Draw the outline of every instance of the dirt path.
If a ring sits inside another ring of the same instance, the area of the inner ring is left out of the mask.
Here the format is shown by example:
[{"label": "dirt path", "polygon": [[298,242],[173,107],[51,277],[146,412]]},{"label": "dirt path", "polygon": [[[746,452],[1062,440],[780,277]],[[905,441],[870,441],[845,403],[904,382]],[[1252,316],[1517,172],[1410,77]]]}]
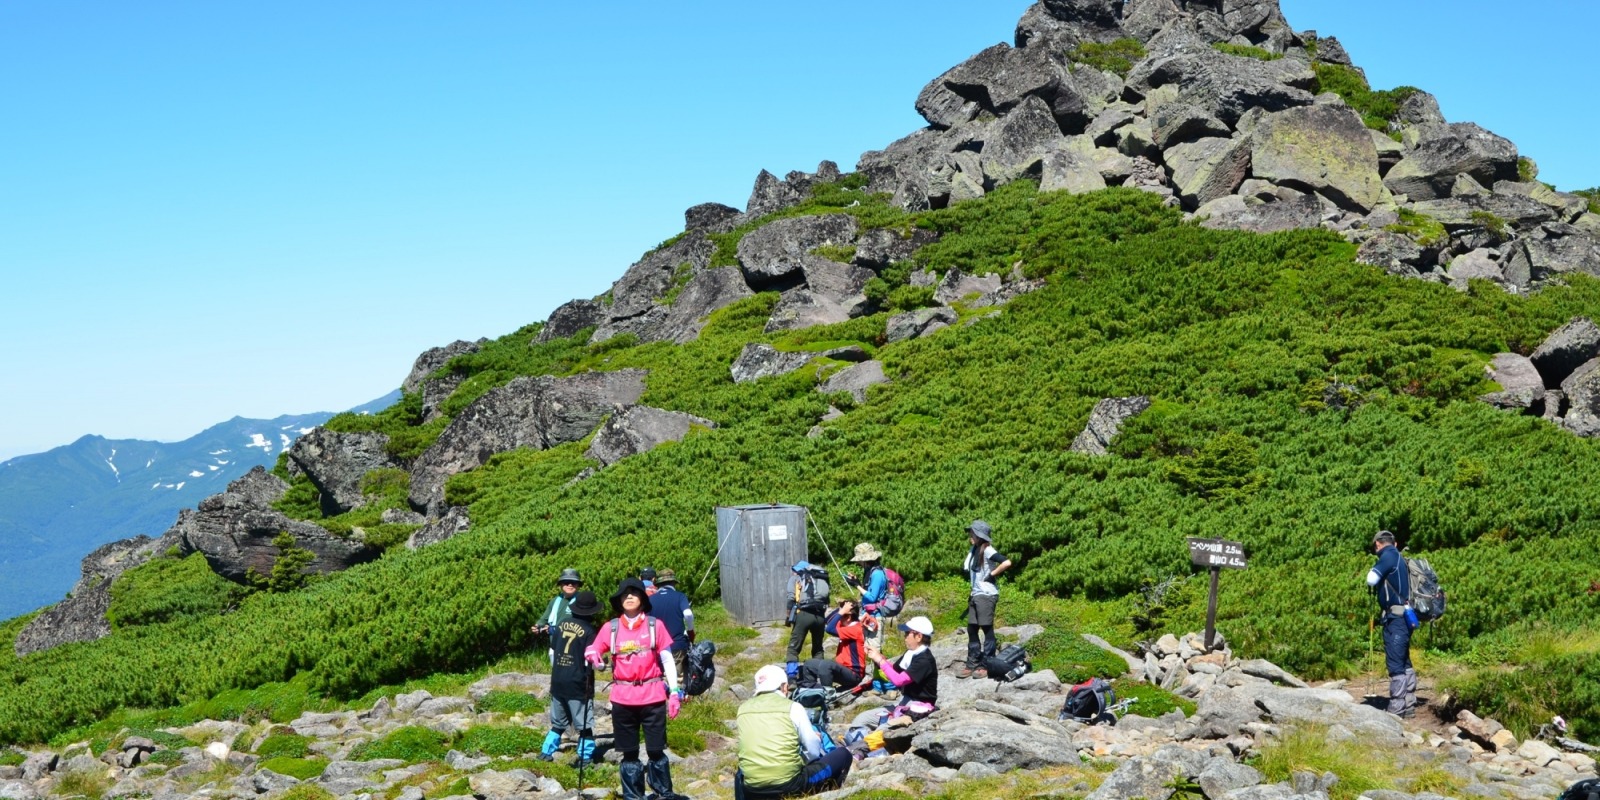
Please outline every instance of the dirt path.
[{"label": "dirt path", "polygon": [[[1421,732],[1426,731],[1442,736],[1448,736],[1446,729],[1455,723],[1453,717],[1448,717],[1438,702],[1435,682],[1429,675],[1421,674],[1418,679],[1417,712],[1412,718],[1400,720],[1408,731]],[[1387,673],[1368,673],[1346,681],[1342,687],[1355,701],[1380,709],[1386,709],[1389,698]]]}]

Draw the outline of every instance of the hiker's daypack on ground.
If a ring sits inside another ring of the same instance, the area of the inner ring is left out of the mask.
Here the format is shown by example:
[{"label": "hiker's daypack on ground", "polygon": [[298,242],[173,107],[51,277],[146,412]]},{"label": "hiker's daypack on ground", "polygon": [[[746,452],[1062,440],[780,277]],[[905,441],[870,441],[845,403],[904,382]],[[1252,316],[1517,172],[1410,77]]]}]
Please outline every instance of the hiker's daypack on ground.
[{"label": "hiker's daypack on ground", "polygon": [[1061,713],[1061,718],[1068,718],[1091,724],[1103,721],[1115,723],[1115,719],[1106,712],[1116,701],[1116,696],[1110,682],[1101,678],[1093,678],[1072,687],[1069,691]]},{"label": "hiker's daypack on ground", "polygon": [[1406,558],[1410,591],[1409,604],[1421,621],[1432,621],[1441,618],[1445,614],[1446,602],[1445,594],[1440,584],[1438,576],[1429,563],[1424,559]]},{"label": "hiker's daypack on ground", "polygon": [[688,651],[686,669],[687,675],[683,677],[683,685],[685,693],[690,696],[699,696],[712,687],[716,676],[716,670],[713,660],[716,650],[714,643],[710,641],[704,641],[692,644]]},{"label": "hiker's daypack on ground", "polygon": [[896,571],[880,565],[876,569],[882,570],[886,579],[887,589],[884,597],[877,605],[877,614],[883,617],[895,617],[904,607],[904,590],[905,582],[901,575]]},{"label": "hiker's daypack on ground", "polygon": [[1019,644],[1012,644],[1002,649],[995,655],[986,660],[984,666],[988,676],[998,682],[1010,682],[1019,678],[1031,671],[1031,663],[1024,648]]}]

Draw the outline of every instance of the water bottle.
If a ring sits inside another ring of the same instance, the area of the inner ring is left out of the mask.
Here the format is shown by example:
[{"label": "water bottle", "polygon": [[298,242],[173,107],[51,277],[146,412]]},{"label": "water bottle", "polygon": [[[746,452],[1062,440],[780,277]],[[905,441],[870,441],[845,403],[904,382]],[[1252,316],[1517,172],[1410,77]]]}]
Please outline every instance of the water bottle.
[{"label": "water bottle", "polygon": [[1406,605],[1404,613],[1404,618],[1409,629],[1414,630],[1419,627],[1420,622],[1414,609],[1410,605]]}]

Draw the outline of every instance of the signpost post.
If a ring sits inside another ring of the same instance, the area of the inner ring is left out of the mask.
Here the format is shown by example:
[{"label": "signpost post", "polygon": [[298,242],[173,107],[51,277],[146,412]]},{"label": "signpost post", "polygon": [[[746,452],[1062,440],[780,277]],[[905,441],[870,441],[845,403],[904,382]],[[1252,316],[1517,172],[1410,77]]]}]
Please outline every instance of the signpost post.
[{"label": "signpost post", "polygon": [[1247,556],[1242,543],[1219,539],[1187,538],[1192,565],[1208,568],[1210,573],[1210,582],[1204,638],[1205,647],[1209,651],[1214,646],[1215,628],[1220,570],[1225,569],[1243,569],[1247,567]]}]

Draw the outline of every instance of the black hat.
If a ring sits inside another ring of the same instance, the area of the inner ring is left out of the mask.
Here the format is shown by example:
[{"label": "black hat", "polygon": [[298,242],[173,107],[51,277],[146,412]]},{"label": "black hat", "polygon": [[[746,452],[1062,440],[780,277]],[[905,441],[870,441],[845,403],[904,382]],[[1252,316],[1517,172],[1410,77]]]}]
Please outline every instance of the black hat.
[{"label": "black hat", "polygon": [[593,592],[587,591],[580,591],[575,596],[569,608],[570,614],[580,617],[592,617],[602,610],[601,606]]},{"label": "black hat", "polygon": [[611,596],[610,601],[614,613],[622,615],[622,600],[625,595],[630,592],[636,593],[641,599],[641,612],[646,613],[651,612],[652,606],[648,591],[641,580],[634,578],[627,578],[620,582],[617,592]]},{"label": "black hat", "polygon": [[572,568],[567,568],[562,570],[556,582],[557,584],[570,582],[578,584],[580,587],[584,583],[578,571]]},{"label": "black hat", "polygon": [[657,578],[657,571],[651,567],[645,567],[640,571],[639,578],[643,581],[655,581]]}]

